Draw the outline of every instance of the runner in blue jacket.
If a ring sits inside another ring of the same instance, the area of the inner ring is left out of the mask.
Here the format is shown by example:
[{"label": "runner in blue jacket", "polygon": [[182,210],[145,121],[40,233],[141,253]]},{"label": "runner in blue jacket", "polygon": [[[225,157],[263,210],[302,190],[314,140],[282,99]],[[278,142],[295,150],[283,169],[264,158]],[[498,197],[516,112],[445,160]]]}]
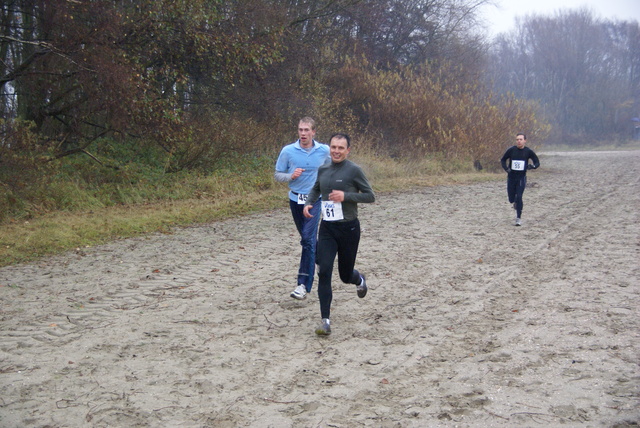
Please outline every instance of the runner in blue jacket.
[{"label": "runner in blue jacket", "polygon": [[[289,204],[293,219],[301,238],[302,250],[297,279],[297,285],[290,296],[301,301],[311,291],[315,273],[315,257],[319,216],[307,218],[303,215],[304,204],[316,180],[318,168],[324,164],[330,162],[329,147],[314,140],[315,134],[315,121],[309,117],[304,117],[299,121],[298,132],[299,139],[293,143],[287,145],[282,149],[275,166],[275,181],[289,183]],[[313,205],[313,213],[319,213],[321,201]]]}]

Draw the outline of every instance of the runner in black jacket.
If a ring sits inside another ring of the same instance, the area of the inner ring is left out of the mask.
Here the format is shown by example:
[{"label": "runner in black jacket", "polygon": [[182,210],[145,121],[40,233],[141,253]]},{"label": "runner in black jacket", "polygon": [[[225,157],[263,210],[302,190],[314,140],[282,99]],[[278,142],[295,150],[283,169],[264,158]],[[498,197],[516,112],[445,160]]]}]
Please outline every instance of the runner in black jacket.
[{"label": "runner in black jacket", "polygon": [[[508,200],[516,211],[516,215],[515,226],[522,226],[521,217],[523,206],[522,196],[526,186],[526,171],[529,169],[537,169],[540,165],[539,159],[533,150],[525,146],[526,142],[526,135],[519,132],[516,136],[516,145],[509,148],[504,154],[501,159],[502,168],[508,173],[507,186]],[[530,159],[533,163],[528,163]]]},{"label": "runner in black jacket", "polygon": [[364,173],[359,166],[346,159],[350,152],[350,137],[346,134],[334,134],[330,140],[331,163],[319,167],[316,182],[309,194],[303,212],[306,217],[312,217],[311,206],[318,198],[322,197],[322,218],[318,238],[317,256],[318,272],[318,292],[322,321],[315,333],[319,335],[331,334],[330,319],[330,310],[333,296],[331,282],[334,263],[337,254],[339,275],[342,282],[354,284],[358,297],[364,298],[368,291],[365,276],[355,269],[355,264],[361,233],[357,207],[358,203],[374,203],[375,195]]}]

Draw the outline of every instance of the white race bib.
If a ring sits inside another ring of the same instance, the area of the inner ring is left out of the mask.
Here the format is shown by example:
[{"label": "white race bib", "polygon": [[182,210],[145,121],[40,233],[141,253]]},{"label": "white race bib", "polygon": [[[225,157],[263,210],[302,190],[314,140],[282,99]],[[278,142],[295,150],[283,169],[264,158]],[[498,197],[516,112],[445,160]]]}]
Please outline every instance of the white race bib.
[{"label": "white race bib", "polygon": [[525,161],[517,160],[513,160],[512,162],[511,169],[515,171],[524,171],[525,169],[526,163]]},{"label": "white race bib", "polygon": [[306,203],[308,195],[304,194],[298,194],[298,199],[297,203],[300,205],[304,205]]},{"label": "white race bib", "polygon": [[322,208],[323,220],[328,221],[334,221],[343,220],[344,218],[341,202],[326,201],[322,201]]}]

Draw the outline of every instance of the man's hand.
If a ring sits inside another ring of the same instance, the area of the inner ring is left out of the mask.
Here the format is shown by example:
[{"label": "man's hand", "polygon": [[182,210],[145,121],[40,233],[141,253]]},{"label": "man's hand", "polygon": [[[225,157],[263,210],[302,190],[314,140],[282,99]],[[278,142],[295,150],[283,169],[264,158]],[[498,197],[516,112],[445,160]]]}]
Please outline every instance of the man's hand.
[{"label": "man's hand", "polygon": [[294,180],[301,176],[305,169],[300,168],[296,168],[292,174],[291,179],[292,180]]},{"label": "man's hand", "polygon": [[303,215],[307,218],[312,218],[313,216],[310,212],[312,205],[305,205],[303,209]]},{"label": "man's hand", "polygon": [[343,202],[344,200],[344,192],[339,190],[333,190],[328,196],[329,200],[335,202]]}]

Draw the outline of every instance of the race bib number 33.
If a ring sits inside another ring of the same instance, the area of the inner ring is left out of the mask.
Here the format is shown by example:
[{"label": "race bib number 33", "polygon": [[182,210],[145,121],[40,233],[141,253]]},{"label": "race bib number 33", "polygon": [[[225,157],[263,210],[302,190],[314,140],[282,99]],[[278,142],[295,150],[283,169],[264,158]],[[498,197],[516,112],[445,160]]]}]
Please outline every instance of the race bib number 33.
[{"label": "race bib number 33", "polygon": [[525,169],[526,162],[525,161],[517,160],[513,160],[512,163],[511,169],[515,171],[524,171]]},{"label": "race bib number 33", "polygon": [[336,221],[344,219],[343,213],[342,206],[341,202],[326,201],[322,201],[322,206],[323,220],[328,221]]}]

